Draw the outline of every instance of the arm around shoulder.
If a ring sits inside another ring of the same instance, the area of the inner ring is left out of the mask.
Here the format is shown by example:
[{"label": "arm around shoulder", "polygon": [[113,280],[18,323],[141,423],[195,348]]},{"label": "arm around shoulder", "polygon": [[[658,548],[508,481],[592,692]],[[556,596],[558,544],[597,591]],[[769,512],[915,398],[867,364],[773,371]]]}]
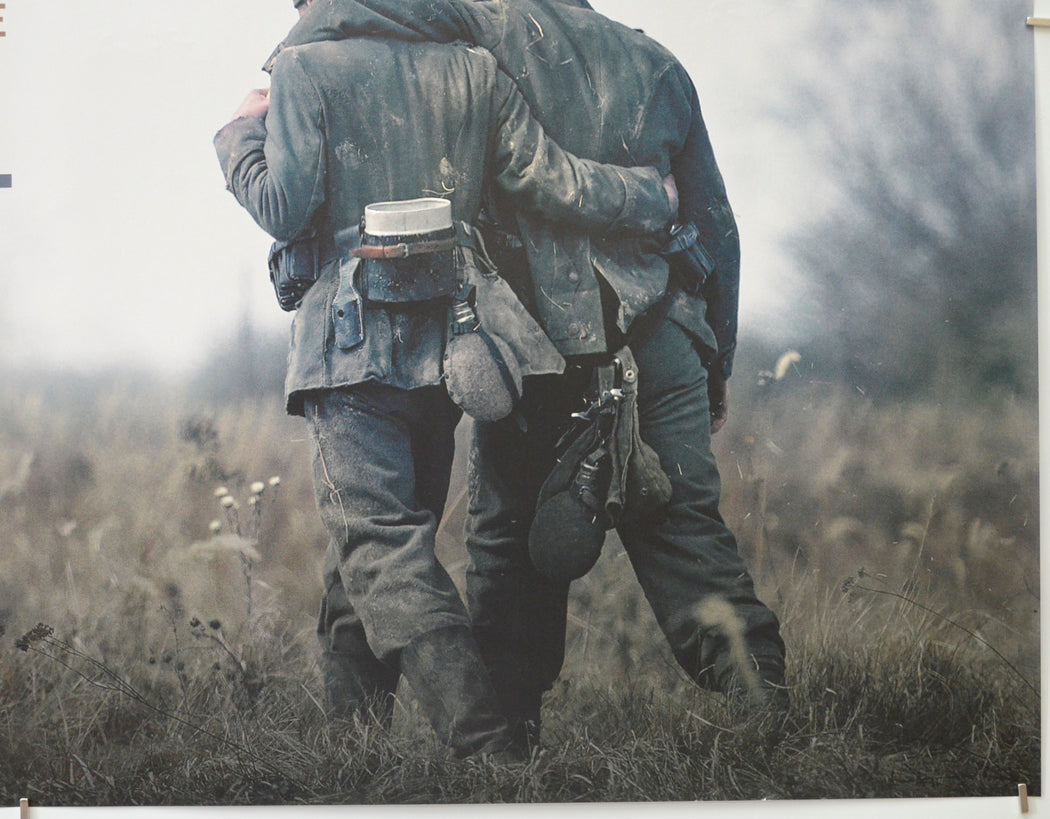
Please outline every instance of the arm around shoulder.
[{"label": "arm around shoulder", "polygon": [[547,135],[510,79],[498,71],[493,119],[492,176],[500,187],[516,199],[523,208],[535,211],[549,220],[564,221],[586,230],[619,230],[638,233],[653,233],[663,230],[676,215],[663,174],[651,167],[624,167],[599,163],[578,157],[562,149]]}]

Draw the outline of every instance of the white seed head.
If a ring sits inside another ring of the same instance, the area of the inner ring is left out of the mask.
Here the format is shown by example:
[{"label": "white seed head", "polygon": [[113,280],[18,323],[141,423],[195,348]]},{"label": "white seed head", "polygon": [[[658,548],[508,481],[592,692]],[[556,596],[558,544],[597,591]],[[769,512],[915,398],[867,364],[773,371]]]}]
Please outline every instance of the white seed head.
[{"label": "white seed head", "polygon": [[214,490],[214,496],[217,498],[221,498],[228,495],[229,493],[228,489],[224,486],[220,486]]},{"label": "white seed head", "polygon": [[220,502],[223,508],[229,509],[234,507],[236,503],[235,499],[230,495],[227,494],[222,498]]},{"label": "white seed head", "polygon": [[250,490],[253,495],[258,495],[262,494],[265,488],[265,484],[260,481],[256,481],[251,484]]},{"label": "white seed head", "polygon": [[209,529],[212,534],[218,534],[222,528],[222,523],[218,520],[212,520],[209,525]]},{"label": "white seed head", "polygon": [[248,502],[249,506],[254,508],[260,503],[260,499],[258,495],[253,495],[249,497]]},{"label": "white seed head", "polygon": [[801,362],[802,358],[800,354],[792,349],[782,354],[777,361],[774,370],[774,376],[777,381],[781,380],[785,377],[792,366]]},{"label": "white seed head", "polygon": [[281,480],[279,476],[272,476],[268,482],[271,487],[276,487],[280,484]]},{"label": "white seed head", "polygon": [[696,605],[695,610],[696,616],[700,623],[708,627],[720,627],[726,631],[734,632],[742,630],[738,617],[731,603],[718,595],[712,595],[705,598]]}]

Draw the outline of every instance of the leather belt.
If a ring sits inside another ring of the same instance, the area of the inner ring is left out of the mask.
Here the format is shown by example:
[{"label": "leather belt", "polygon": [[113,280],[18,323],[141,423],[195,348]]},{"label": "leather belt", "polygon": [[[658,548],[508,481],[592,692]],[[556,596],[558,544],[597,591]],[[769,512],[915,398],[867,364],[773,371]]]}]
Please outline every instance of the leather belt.
[{"label": "leather belt", "polygon": [[367,259],[394,259],[405,258],[416,255],[446,251],[454,248],[456,241],[452,238],[390,245],[363,245],[352,250],[350,256]]}]

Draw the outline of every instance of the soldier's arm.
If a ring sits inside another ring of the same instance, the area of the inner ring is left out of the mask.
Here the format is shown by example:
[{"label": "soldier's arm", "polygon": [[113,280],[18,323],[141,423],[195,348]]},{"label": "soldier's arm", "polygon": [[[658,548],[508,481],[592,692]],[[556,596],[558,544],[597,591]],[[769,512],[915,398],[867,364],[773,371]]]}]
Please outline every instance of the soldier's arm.
[{"label": "soldier's arm", "polygon": [[361,37],[378,37],[409,41],[452,42],[457,40],[488,47],[500,40],[504,13],[502,4],[472,0],[313,0],[305,12],[263,67],[269,71],[277,56],[284,48],[313,42]]},{"label": "soldier's arm", "polygon": [[675,216],[677,204],[661,173],[652,167],[627,168],[580,158],[562,149],[548,137],[509,77],[496,70],[496,92],[492,96],[492,126],[489,172],[493,182],[515,200],[516,207],[536,213],[550,221],[564,222],[591,231],[624,231],[632,233],[650,233],[663,230]]},{"label": "soldier's arm", "polygon": [[300,233],[324,198],[325,159],[320,100],[316,89],[289,52],[280,59],[273,73],[269,107],[265,114],[237,117],[218,132],[213,142],[228,188],[264,230],[278,240],[290,240]]},{"label": "soldier's arm", "polygon": [[675,65],[662,75],[656,85],[647,121],[655,127],[664,127],[668,130],[663,141],[671,147],[671,170],[678,185],[680,198],[679,221],[694,223],[698,229],[701,243],[714,261],[714,270],[703,285],[702,294],[706,302],[706,318],[717,339],[717,350],[710,368],[712,377],[728,378],[731,374],[736,342],[739,293],[740,245],[735,218],[727,198],[724,182],[716,162],[696,91],[683,67]]}]

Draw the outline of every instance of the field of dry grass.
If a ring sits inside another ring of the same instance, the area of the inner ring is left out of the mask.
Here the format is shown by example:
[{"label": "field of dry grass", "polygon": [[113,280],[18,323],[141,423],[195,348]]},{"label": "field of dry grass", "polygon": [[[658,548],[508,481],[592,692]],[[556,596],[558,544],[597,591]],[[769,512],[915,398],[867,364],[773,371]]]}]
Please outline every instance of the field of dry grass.
[{"label": "field of dry grass", "polygon": [[[765,744],[754,726],[733,721],[719,698],[694,689],[674,666],[618,545],[611,538],[596,569],[574,585],[566,670],[545,704],[544,749],[524,771],[448,759],[439,751],[407,696],[389,734],[369,725],[334,730],[322,720],[312,632],[323,534],[314,512],[303,427],[282,415],[279,398],[193,407],[176,391],[137,382],[7,381],[0,401],[0,801],[26,796],[43,805],[730,799],[1012,794],[1020,781],[1039,792],[1037,447],[1034,407],[1007,402],[881,405],[841,388],[787,378],[737,390],[731,424],[716,440],[724,475],[725,511],[768,601],[783,619],[797,719],[779,745]],[[453,506],[441,534],[440,552],[455,577],[462,576],[461,507]]]}]

